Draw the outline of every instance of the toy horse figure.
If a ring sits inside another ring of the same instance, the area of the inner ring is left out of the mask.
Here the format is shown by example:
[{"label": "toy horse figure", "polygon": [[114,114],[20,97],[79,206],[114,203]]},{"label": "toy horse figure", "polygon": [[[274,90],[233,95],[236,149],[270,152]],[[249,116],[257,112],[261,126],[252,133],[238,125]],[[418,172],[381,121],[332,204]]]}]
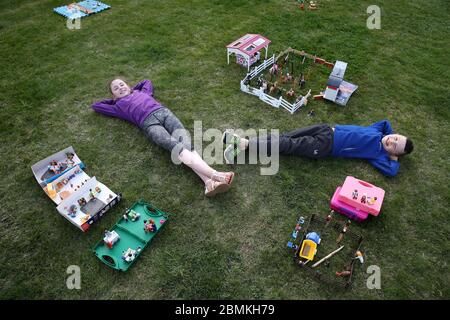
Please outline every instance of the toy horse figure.
[{"label": "toy horse figure", "polygon": [[270,74],[273,75],[277,75],[278,73],[278,66],[277,64],[273,64],[273,65],[269,70]]},{"label": "toy horse figure", "polygon": [[289,98],[291,98],[295,96],[295,93],[292,87],[286,94]]},{"label": "toy horse figure", "polygon": [[283,77],[283,82],[285,83],[291,81],[292,81],[293,78],[292,75],[291,76],[288,72],[286,75],[286,76]]},{"label": "toy horse figure", "polygon": [[278,90],[278,83],[276,82],[270,87],[269,92],[269,94],[276,93]]}]

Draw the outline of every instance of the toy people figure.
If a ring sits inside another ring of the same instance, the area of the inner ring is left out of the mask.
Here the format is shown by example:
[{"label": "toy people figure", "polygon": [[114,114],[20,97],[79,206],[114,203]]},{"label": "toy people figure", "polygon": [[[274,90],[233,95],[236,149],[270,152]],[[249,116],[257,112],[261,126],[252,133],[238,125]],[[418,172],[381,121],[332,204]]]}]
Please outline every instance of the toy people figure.
[{"label": "toy people figure", "polygon": [[81,207],[87,204],[86,200],[84,199],[86,198],[80,198],[78,201],[78,203],[80,206]]},{"label": "toy people figure", "polygon": [[304,88],[306,82],[304,77],[303,72],[300,77],[300,79],[299,84],[301,89],[303,89],[303,86]]},{"label": "toy people figure", "polygon": [[96,188],[95,186],[95,191],[98,193],[102,192],[101,191],[101,189],[97,186]]},{"label": "toy people figure", "polygon": [[352,193],[352,197],[355,201],[358,197],[358,191],[356,188]]},{"label": "toy people figure", "polygon": [[50,162],[49,170],[53,172],[55,174],[59,174],[60,172],[60,166],[57,161],[54,160]]},{"label": "toy people figure", "polygon": [[157,230],[156,223],[155,225],[154,220],[150,219],[151,220],[144,220],[144,231],[147,232],[156,232]]},{"label": "toy people figure", "polygon": [[326,219],[326,223],[325,227],[327,227],[332,220],[332,217],[334,213],[334,209],[333,211],[332,209],[329,215],[327,215]]},{"label": "toy people figure", "polygon": [[378,197],[370,197],[369,199],[368,197],[367,203],[370,205],[372,205],[376,202],[377,198]]},{"label": "toy people figure", "polygon": [[89,189],[89,197],[92,199],[96,198],[95,197],[95,195],[93,191],[91,190],[93,189]]},{"label": "toy people figure", "polygon": [[350,224],[350,222],[351,224],[350,219],[344,226],[339,235],[336,241],[338,245],[342,240],[343,240],[344,236],[348,229],[348,227]]},{"label": "toy people figure", "polygon": [[74,154],[72,153],[66,153],[67,158],[66,162],[69,167],[73,166],[75,165],[75,161],[73,160]]},{"label": "toy people figure", "polygon": [[364,195],[362,196],[360,202],[361,200],[361,203],[365,204],[366,202],[366,196],[367,198],[366,194],[362,194]]}]

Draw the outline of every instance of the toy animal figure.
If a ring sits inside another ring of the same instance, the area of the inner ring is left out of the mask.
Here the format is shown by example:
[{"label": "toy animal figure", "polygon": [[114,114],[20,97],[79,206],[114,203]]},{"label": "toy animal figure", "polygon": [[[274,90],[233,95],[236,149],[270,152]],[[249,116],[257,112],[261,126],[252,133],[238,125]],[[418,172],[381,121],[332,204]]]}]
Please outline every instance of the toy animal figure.
[{"label": "toy animal figure", "polygon": [[291,98],[295,96],[295,93],[292,87],[286,94],[287,96]]},{"label": "toy animal figure", "polygon": [[288,72],[286,75],[286,76],[283,77],[283,82],[285,83],[291,81],[292,81],[293,78],[292,75],[291,76]]},{"label": "toy animal figure", "polygon": [[270,87],[269,91],[269,94],[272,94],[278,92],[278,82],[276,82]]},{"label": "toy animal figure", "polygon": [[263,81],[262,86],[261,86],[263,90],[263,92],[267,92],[268,85],[267,81]]},{"label": "toy animal figure", "polygon": [[277,64],[273,64],[273,66],[269,69],[269,73],[272,75],[277,75],[278,73],[278,66]]},{"label": "toy animal figure", "polygon": [[311,10],[316,10],[317,8],[316,2],[315,4],[314,1],[310,1],[309,7],[307,7]]}]

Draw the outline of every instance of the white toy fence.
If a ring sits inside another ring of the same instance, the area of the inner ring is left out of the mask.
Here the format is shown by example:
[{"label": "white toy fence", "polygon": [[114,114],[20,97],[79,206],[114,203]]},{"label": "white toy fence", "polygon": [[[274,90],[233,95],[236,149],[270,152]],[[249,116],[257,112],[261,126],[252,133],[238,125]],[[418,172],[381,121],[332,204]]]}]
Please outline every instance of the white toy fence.
[{"label": "white toy fence", "polygon": [[293,103],[291,103],[286,100],[281,96],[277,99],[265,93],[262,87],[258,89],[258,88],[251,87],[248,83],[257,76],[264,70],[272,66],[275,62],[275,54],[271,58],[264,60],[264,62],[258,66],[252,69],[240,83],[241,91],[257,96],[264,102],[274,107],[278,108],[282,107],[289,111],[292,115],[296,111],[301,107],[305,105],[307,100],[311,94],[311,90],[308,91],[307,95],[303,96],[300,100]]}]

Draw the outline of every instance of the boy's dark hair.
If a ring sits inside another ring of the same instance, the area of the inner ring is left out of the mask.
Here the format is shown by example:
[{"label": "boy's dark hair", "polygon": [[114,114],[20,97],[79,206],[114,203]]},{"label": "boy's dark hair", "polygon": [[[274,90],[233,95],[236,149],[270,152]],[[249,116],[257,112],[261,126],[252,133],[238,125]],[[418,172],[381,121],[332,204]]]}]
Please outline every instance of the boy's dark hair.
[{"label": "boy's dark hair", "polygon": [[407,139],[405,144],[404,153],[404,154],[408,154],[412,152],[414,150],[414,146],[412,140],[408,138]]}]

